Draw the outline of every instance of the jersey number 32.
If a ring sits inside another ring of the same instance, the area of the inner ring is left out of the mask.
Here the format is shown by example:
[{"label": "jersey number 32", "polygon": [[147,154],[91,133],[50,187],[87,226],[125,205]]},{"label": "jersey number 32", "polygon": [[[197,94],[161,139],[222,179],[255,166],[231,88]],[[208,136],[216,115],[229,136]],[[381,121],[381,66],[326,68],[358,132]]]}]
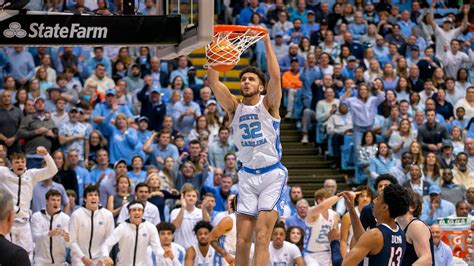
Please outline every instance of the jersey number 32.
[{"label": "jersey number 32", "polygon": [[242,138],[245,139],[254,139],[262,137],[263,135],[261,131],[261,123],[258,121],[247,124],[241,124],[240,123],[239,128],[243,130],[243,133]]}]

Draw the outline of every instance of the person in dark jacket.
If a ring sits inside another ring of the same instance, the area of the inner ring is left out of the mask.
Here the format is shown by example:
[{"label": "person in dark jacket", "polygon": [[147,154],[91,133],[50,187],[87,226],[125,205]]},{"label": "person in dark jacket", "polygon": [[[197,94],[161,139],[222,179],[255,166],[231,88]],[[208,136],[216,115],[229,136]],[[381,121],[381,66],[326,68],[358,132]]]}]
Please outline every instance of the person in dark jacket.
[{"label": "person in dark jacket", "polygon": [[415,64],[414,64],[410,66],[409,71],[409,75],[408,79],[410,83],[411,87],[411,90],[415,92],[421,92],[424,88],[424,80],[420,78],[420,71],[419,67]]},{"label": "person in dark jacket", "polygon": [[424,58],[418,61],[417,65],[419,69],[420,77],[423,80],[425,80],[432,77],[434,73],[435,69],[441,67],[442,65],[439,59],[434,55],[434,51],[432,47],[427,47],[424,54],[425,54]]},{"label": "person in dark jacket", "polygon": [[2,189],[0,189],[0,250],[2,251],[2,255],[0,257],[0,265],[18,265],[27,266],[31,265],[28,255],[25,249],[12,243],[5,238],[5,235],[9,235],[15,219],[14,206],[13,198],[9,192]]},{"label": "person in dark jacket", "polygon": [[190,183],[199,191],[200,191],[203,185],[204,181],[204,177],[202,172],[197,172],[195,167],[192,161],[185,161],[180,167],[179,171],[176,176],[175,180],[175,185],[177,190],[181,190],[181,189],[185,183]]},{"label": "person in dark jacket", "polygon": [[166,114],[166,105],[162,102],[161,97],[161,90],[156,87],[151,88],[150,82],[151,78],[145,76],[145,85],[142,89],[137,95],[138,100],[141,102],[141,106],[140,115],[148,118],[149,122],[148,129],[150,130],[157,131],[161,130],[163,121]]},{"label": "person in dark jacket", "polygon": [[34,105],[36,112],[23,118],[19,127],[18,134],[20,141],[25,141],[23,146],[27,155],[27,168],[40,168],[43,159],[36,155],[36,148],[39,146],[44,146],[49,152],[53,149],[53,144],[57,143],[57,136],[58,130],[50,117],[45,114],[45,99],[41,96],[34,100]]},{"label": "person in dark jacket", "polygon": [[430,185],[427,181],[423,180],[422,171],[419,165],[415,164],[411,166],[410,175],[410,180],[408,180],[403,184],[403,188],[404,187],[412,190],[421,196],[427,196],[429,195],[429,191]]},{"label": "person in dark jacket", "polygon": [[454,155],[453,154],[453,145],[451,139],[447,139],[442,142],[443,143],[442,152],[441,154],[437,156],[438,161],[441,169],[453,169],[456,160]]},{"label": "person in dark jacket", "polygon": [[441,151],[442,145],[442,141],[445,139],[449,139],[449,135],[446,127],[436,122],[436,114],[435,110],[425,110],[426,121],[418,130],[418,134],[417,139],[422,147],[422,149],[425,153],[431,151],[436,153]]}]

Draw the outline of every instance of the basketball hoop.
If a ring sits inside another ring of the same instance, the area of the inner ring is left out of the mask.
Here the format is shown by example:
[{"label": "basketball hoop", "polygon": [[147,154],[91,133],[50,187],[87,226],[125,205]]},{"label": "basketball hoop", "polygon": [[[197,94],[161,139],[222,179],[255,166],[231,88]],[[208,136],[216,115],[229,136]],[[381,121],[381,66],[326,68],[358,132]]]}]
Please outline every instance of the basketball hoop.
[{"label": "basketball hoop", "polygon": [[250,26],[222,25],[216,25],[214,28],[214,34],[213,39],[206,47],[207,63],[203,66],[206,68],[210,67],[217,71],[222,72],[228,71],[237,65],[243,52],[268,34],[267,30],[260,27]]}]

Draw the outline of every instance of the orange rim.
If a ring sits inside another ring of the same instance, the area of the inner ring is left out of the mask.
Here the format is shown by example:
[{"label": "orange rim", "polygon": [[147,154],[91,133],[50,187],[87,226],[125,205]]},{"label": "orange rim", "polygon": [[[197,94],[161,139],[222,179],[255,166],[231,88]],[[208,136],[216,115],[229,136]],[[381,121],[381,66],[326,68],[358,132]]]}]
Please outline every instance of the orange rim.
[{"label": "orange rim", "polygon": [[[264,35],[268,34],[268,30],[259,27],[253,26],[230,25],[215,25],[214,28],[214,34],[216,34],[222,32],[232,32],[231,36],[232,35],[238,36],[239,35],[246,35],[251,36],[260,35],[260,34]],[[250,29],[251,31],[248,30]],[[254,33],[256,32],[257,34]]]}]

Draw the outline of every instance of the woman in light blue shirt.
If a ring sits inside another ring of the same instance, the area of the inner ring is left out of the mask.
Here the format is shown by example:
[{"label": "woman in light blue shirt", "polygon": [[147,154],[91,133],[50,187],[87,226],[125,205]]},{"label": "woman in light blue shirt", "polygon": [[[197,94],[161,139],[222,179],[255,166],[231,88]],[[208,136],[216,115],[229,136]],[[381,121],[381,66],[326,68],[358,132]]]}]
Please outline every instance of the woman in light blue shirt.
[{"label": "woman in light blue shirt", "polygon": [[370,162],[369,171],[370,169],[370,175],[372,180],[375,180],[375,178],[382,174],[389,173],[390,169],[394,166],[395,162],[395,161],[392,157],[388,146],[385,142],[381,142],[378,146],[378,151],[377,151],[375,159]]},{"label": "woman in light blue shirt", "polygon": [[410,83],[409,83],[407,78],[403,77],[399,77],[399,79],[395,91],[396,89],[397,94],[397,98],[399,101],[404,100],[410,101],[411,85]]},{"label": "woman in light blue shirt", "polygon": [[386,63],[384,66],[383,72],[383,76],[382,80],[384,85],[384,89],[387,90],[395,90],[398,83],[399,78],[396,75],[394,71],[393,67],[391,63]]}]

